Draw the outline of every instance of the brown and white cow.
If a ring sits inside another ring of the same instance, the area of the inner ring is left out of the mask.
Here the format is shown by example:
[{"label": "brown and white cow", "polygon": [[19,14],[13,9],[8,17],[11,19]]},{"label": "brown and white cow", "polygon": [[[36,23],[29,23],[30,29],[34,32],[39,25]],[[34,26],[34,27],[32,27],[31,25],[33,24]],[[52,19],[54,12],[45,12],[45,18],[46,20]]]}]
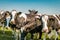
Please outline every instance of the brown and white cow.
[{"label": "brown and white cow", "polygon": [[60,24],[59,26],[60,22],[60,21],[58,17],[56,16],[58,15],[43,15],[42,18],[43,23],[43,27],[44,27],[42,31],[46,29],[44,28],[48,29],[45,31],[49,32],[48,31],[53,29],[58,30],[59,27],[60,29]]},{"label": "brown and white cow", "polygon": [[15,20],[15,16],[17,13],[17,11],[16,10],[12,10],[11,13],[12,17],[10,22],[10,26],[14,29],[16,27]]},{"label": "brown and white cow", "polygon": [[57,15],[53,15],[56,19],[55,26],[57,31],[60,33],[60,30],[59,32],[60,28],[60,17]]},{"label": "brown and white cow", "polygon": [[11,18],[11,13],[8,11],[1,11],[0,17],[1,17],[0,21],[5,25],[3,26],[9,27],[9,25]]},{"label": "brown and white cow", "polygon": [[11,12],[12,16],[11,23],[14,24],[15,24],[15,16],[17,13],[17,11],[16,10],[12,10]]},{"label": "brown and white cow", "polygon": [[0,11],[0,26],[2,26],[1,21],[2,23],[2,17],[3,19],[2,15],[4,11]]},{"label": "brown and white cow", "polygon": [[10,22],[10,21],[12,17],[11,13],[8,11],[3,12],[6,14],[4,15],[5,21],[5,25],[8,29],[9,28]]},{"label": "brown and white cow", "polygon": [[24,25],[26,21],[26,15],[24,13],[20,12],[19,12],[15,15],[15,20],[16,28],[20,29],[23,25],[24,27]]},{"label": "brown and white cow", "polygon": [[[32,39],[33,37],[33,33],[38,32],[40,32],[38,33],[42,34],[42,21],[40,17],[41,16],[37,14],[37,11],[33,10],[29,10],[30,13],[28,14],[23,14],[25,13],[20,14],[17,18],[19,19],[15,19],[18,21],[19,25],[20,28],[21,26],[21,40],[24,40],[24,38],[29,31],[32,35]],[[20,26],[22,22],[22,24],[24,25]],[[41,39],[41,34],[40,36]],[[21,21],[21,22],[20,23],[20,21]]]},{"label": "brown and white cow", "polygon": [[4,26],[4,22],[5,18],[4,17],[5,13],[4,12],[6,11],[1,10],[0,13],[0,25],[3,26]]},{"label": "brown and white cow", "polygon": [[53,14],[55,15],[44,15],[46,16],[42,17],[43,21],[42,19],[43,23],[44,21],[43,26],[44,28],[43,27],[42,32],[43,30],[46,31],[44,30],[46,27],[47,31],[46,29],[47,33],[48,33],[52,32],[50,31],[53,30],[58,31],[54,34],[56,34],[56,38],[55,39],[57,38],[57,32],[59,31],[60,27],[60,21],[58,17],[56,16],[58,15]]}]

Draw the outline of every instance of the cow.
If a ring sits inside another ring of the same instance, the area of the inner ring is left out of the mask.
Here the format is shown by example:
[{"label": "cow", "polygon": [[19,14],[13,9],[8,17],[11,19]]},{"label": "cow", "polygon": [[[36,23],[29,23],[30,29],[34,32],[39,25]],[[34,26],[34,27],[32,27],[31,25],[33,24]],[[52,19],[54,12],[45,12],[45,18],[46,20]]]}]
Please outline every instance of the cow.
[{"label": "cow", "polygon": [[12,10],[11,13],[11,17],[10,26],[14,31],[15,26],[16,28],[15,20],[15,16],[17,13],[17,11],[16,10]]},{"label": "cow", "polygon": [[[25,14],[21,12],[17,12],[14,17],[14,21],[11,21],[12,28],[16,31],[16,35],[14,36],[16,36],[16,40],[18,40],[18,36],[20,35],[19,32],[20,32],[20,28],[25,25],[26,19],[26,15]],[[14,31],[13,34],[15,34]]]},{"label": "cow", "polygon": [[10,12],[9,11],[5,11],[4,13],[5,15],[4,16],[5,20],[5,24],[6,28],[10,29],[9,28],[11,27],[9,27],[12,16]]},{"label": "cow", "polygon": [[[23,12],[23,16],[20,12],[20,14],[17,18],[16,16],[16,20],[18,21],[19,26],[18,26],[21,30],[21,40],[24,40],[24,38],[27,34],[29,31],[32,35],[31,38],[33,38],[33,33],[38,32],[40,33],[40,37],[39,37],[41,40],[42,31],[43,25],[42,21],[42,17],[39,15],[37,15],[37,13],[38,11],[33,10],[29,10],[30,13],[28,14],[24,14]],[[43,31],[46,30],[45,28]],[[21,21],[21,22],[20,23],[20,21]],[[38,21],[38,22],[37,23],[37,21]],[[16,21],[16,23],[17,23],[17,22]]]},{"label": "cow", "polygon": [[4,15],[5,15],[3,10],[1,10],[0,13],[0,26],[4,26],[3,21],[4,23]]},{"label": "cow", "polygon": [[19,29],[23,26],[25,25],[26,20],[27,16],[23,13],[22,12],[18,12],[15,16],[15,18],[16,28]]},{"label": "cow", "polygon": [[9,25],[11,18],[11,13],[8,11],[1,11],[0,16],[0,23],[2,23],[2,27],[4,27],[5,26],[8,30],[10,28]]},{"label": "cow", "polygon": [[11,15],[12,13],[12,17],[11,22],[13,24],[15,24],[15,19],[14,21],[15,17],[15,16],[17,12],[16,10],[12,10]]},{"label": "cow", "polygon": [[[46,30],[47,28],[46,32],[49,34],[53,31],[51,30],[55,30],[56,34],[55,32],[56,37],[55,40],[57,39],[57,34],[58,36],[57,32],[60,28],[60,21],[58,17],[56,16],[58,15],[53,14],[55,15],[43,15],[42,19],[45,19],[41,21],[45,22],[43,23],[43,27],[45,26]],[[43,31],[44,30],[45,32],[44,28],[41,30]]]},{"label": "cow", "polygon": [[51,28],[54,29],[57,31],[60,27],[60,21],[58,17],[56,16],[58,15],[53,14],[55,15],[48,15],[48,22],[47,20],[48,24],[47,26],[49,27],[53,27]]},{"label": "cow", "polygon": [[57,15],[53,15],[56,19],[55,26],[56,28],[56,32],[57,30],[60,34],[59,29],[60,31],[60,17]]},{"label": "cow", "polygon": [[[57,15],[58,20],[58,24],[60,27],[60,15]],[[60,29],[57,31],[60,32]]]}]

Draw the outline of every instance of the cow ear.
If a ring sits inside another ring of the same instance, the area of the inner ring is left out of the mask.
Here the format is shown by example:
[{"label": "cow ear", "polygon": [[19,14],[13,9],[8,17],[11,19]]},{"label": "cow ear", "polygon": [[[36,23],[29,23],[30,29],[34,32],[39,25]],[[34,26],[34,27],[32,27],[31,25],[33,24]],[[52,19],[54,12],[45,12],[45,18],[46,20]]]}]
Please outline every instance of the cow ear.
[{"label": "cow ear", "polygon": [[20,15],[22,12],[19,12]]},{"label": "cow ear", "polygon": [[39,12],[37,11],[36,11],[35,14]]},{"label": "cow ear", "polygon": [[31,10],[27,10],[30,12],[31,12]]}]

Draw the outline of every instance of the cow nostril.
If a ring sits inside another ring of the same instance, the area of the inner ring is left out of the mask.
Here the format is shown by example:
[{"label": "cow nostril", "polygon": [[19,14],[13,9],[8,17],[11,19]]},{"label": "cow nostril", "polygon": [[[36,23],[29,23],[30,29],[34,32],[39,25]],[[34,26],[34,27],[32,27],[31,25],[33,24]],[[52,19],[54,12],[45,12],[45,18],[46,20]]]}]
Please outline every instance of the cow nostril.
[{"label": "cow nostril", "polygon": [[44,30],[41,31],[44,32],[48,33],[48,29],[44,29]]}]

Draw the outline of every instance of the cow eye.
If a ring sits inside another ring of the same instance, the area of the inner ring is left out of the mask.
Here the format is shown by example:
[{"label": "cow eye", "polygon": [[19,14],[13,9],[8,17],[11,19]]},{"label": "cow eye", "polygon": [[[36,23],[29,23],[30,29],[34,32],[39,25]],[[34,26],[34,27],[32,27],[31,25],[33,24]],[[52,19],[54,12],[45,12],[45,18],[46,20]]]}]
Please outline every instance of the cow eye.
[{"label": "cow eye", "polygon": [[52,18],[50,18],[49,21],[54,21],[54,19]]}]

